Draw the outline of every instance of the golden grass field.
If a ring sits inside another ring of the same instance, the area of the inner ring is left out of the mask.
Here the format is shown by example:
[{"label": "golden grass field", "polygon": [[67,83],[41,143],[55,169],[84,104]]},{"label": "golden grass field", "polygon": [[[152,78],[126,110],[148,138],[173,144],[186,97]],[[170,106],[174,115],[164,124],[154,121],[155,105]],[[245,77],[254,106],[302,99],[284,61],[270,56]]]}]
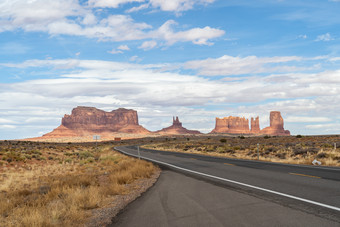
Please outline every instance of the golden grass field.
[{"label": "golden grass field", "polygon": [[116,196],[128,194],[134,189],[128,186],[137,180],[150,178],[159,169],[150,163],[125,156],[113,151],[111,144],[99,144],[97,149],[93,144],[59,144],[37,143],[24,141],[14,142],[2,141],[0,145],[0,226],[84,226],[91,216],[91,211],[114,203]]},{"label": "golden grass field", "polygon": [[222,135],[207,135],[199,137],[174,138],[156,142],[144,146],[145,148],[170,151],[201,154],[206,155],[233,158],[242,159],[257,160],[257,144],[259,144],[259,160],[264,161],[286,163],[312,165],[312,161],[316,159],[326,166],[340,166],[340,136],[300,136],[278,137],[263,136],[261,137],[253,137]]}]

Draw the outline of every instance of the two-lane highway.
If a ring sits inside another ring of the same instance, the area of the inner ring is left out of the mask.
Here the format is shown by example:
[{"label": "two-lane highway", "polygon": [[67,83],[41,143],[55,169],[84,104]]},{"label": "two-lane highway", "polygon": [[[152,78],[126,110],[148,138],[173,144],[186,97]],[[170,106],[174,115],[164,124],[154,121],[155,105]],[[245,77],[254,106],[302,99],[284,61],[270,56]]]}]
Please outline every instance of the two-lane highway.
[{"label": "two-lane highway", "polygon": [[[215,157],[194,154],[159,151],[140,148],[140,154],[142,158],[157,163],[162,166],[188,174],[206,179],[222,185],[227,188],[272,201],[279,204],[327,218],[340,223],[340,168],[333,167],[303,166],[262,162],[258,161],[241,160]],[[123,153],[133,156],[138,157],[137,147],[133,146],[114,148]]]}]

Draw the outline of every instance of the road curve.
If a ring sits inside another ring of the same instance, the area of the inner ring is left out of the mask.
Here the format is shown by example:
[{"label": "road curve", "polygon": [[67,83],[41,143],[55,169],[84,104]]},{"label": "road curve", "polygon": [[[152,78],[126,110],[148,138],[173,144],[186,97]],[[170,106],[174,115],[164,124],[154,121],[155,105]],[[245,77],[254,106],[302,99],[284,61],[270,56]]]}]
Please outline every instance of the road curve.
[{"label": "road curve", "polygon": [[201,227],[212,226],[216,227],[225,226],[305,226],[314,227],[325,226],[329,227],[334,226],[339,226],[339,223],[304,212],[286,207],[276,203],[222,187],[172,171],[167,170],[163,170],[160,177],[154,186],[141,197],[132,203],[121,213],[112,220],[111,227],[137,227],[144,226],[153,227],[166,226]]},{"label": "road curve", "polygon": [[[270,163],[265,162],[222,158],[193,154],[140,149],[141,158],[152,161],[171,169],[210,181],[216,184],[222,185],[225,188],[241,192],[309,213],[338,222],[340,222],[340,168],[326,167],[302,166],[294,165]],[[137,148],[135,146],[115,147],[115,149],[123,153],[133,156],[138,156]]]}]

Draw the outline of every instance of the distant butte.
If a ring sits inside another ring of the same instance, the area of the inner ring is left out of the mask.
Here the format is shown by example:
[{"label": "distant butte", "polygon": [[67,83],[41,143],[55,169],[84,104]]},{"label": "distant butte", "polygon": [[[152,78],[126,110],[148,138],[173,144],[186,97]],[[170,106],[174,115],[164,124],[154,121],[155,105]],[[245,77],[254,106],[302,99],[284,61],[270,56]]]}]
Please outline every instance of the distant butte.
[{"label": "distant butte", "polygon": [[261,134],[271,135],[275,135],[286,136],[290,135],[290,131],[288,130],[284,130],[284,122],[280,112],[278,111],[271,111],[270,114],[270,126],[265,128],[260,131]]},{"label": "distant butte", "polygon": [[279,111],[270,111],[270,126],[260,130],[259,117],[251,118],[251,128],[249,131],[249,120],[245,118],[231,116],[223,118],[216,118],[216,122],[215,129],[210,133],[219,133],[240,134],[244,134],[267,135],[275,135],[286,136],[290,135],[290,130],[284,130],[284,124],[283,119]]},{"label": "distant butte", "polygon": [[[117,139],[138,138],[148,136],[171,135],[186,135],[201,134],[201,132],[194,130],[189,130],[183,127],[178,117],[173,117],[173,122],[171,126],[155,132],[151,132],[140,125],[139,124],[137,111],[130,109],[121,108],[108,112],[91,107],[78,106],[72,110],[71,115],[65,114],[61,121],[61,125],[51,132],[46,134],[41,137],[34,138],[26,140],[49,140],[54,141],[73,139],[76,141],[80,139],[91,141],[94,135],[100,135],[104,140],[113,139]],[[252,135],[273,135],[286,136],[291,135],[289,131],[284,129],[284,121],[279,111],[270,111],[270,126],[260,130],[259,117],[251,118],[249,129],[249,120],[243,117],[235,117],[231,116],[222,118],[216,118],[216,123],[215,127],[210,133],[220,134],[221,133]]]},{"label": "distant butte", "polygon": [[88,136],[96,134],[101,135],[106,135],[112,133],[120,133],[143,134],[148,134],[151,132],[139,125],[137,111],[121,108],[108,112],[91,107],[85,107],[81,106],[73,109],[71,115],[65,114],[63,118],[60,126],[51,132],[44,135],[43,134],[43,138],[78,137]]},{"label": "distant butte", "polygon": [[168,135],[185,134],[200,134],[202,133],[196,130],[189,130],[183,127],[181,122],[180,122],[178,117],[176,115],[176,119],[174,116],[173,119],[173,124],[170,126],[161,130],[155,132],[155,133],[163,135]]}]

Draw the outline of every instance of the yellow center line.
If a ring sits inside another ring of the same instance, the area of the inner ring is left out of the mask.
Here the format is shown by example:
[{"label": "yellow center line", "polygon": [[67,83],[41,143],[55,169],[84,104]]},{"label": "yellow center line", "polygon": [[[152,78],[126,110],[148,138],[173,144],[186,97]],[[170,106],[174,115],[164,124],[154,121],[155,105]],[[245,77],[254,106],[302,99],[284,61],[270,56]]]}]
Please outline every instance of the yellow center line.
[{"label": "yellow center line", "polygon": [[227,165],[236,166],[234,164],[226,163],[223,164]]},{"label": "yellow center line", "polygon": [[195,158],[189,158],[193,160],[198,160]]},{"label": "yellow center line", "polygon": [[302,174],[296,173],[288,173],[292,175],[304,176],[305,177],[318,178],[320,179],[321,177],[309,175]]}]

